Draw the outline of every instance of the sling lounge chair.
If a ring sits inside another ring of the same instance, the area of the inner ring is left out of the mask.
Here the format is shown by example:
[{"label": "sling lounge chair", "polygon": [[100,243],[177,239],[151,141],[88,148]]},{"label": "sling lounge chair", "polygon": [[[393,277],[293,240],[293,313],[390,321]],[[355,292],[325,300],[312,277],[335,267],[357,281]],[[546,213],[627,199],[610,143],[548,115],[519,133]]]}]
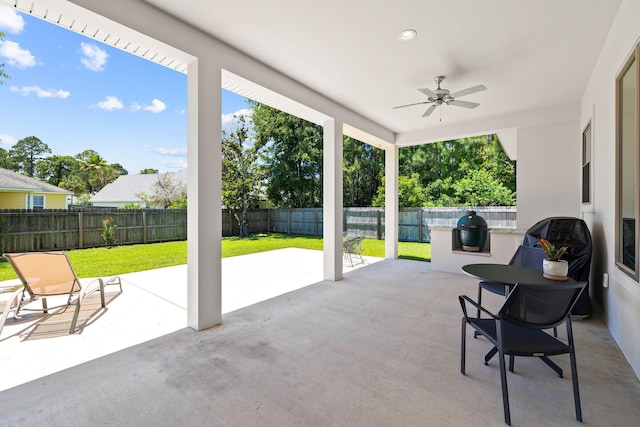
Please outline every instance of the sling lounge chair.
[{"label": "sling lounge chair", "polygon": [[[71,306],[75,306],[75,310],[70,327],[69,334],[74,333],[76,324],[82,303],[87,296],[97,291],[100,293],[102,307],[106,306],[105,302],[104,289],[105,284],[118,284],[122,292],[121,278],[115,276],[105,281],[101,277],[83,285],[78,278],[70,262],[66,252],[61,251],[48,252],[8,253],[3,255],[11,264],[24,286],[24,291],[19,305],[15,310],[14,316],[18,317],[20,311],[36,311],[48,313],[50,309],[64,307],[63,312]],[[48,299],[55,299],[62,302],[54,306],[49,306]]]},{"label": "sling lounge chair", "polygon": [[[21,285],[8,288],[0,288],[0,294],[5,294],[3,299],[4,305],[0,314],[0,336],[9,313],[13,313],[15,317],[18,310],[23,297],[24,287]],[[8,295],[8,298],[5,297]]]}]

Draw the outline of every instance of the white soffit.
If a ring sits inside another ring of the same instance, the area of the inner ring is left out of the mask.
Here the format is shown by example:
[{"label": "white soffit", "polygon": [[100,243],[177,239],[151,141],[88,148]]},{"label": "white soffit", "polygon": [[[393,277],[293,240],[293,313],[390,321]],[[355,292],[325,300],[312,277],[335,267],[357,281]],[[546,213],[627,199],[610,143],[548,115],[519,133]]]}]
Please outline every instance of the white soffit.
[{"label": "white soffit", "polygon": [[156,40],[145,36],[122,25],[116,23],[76,5],[65,0],[0,0],[0,2],[15,8],[21,12],[27,13],[100,42],[117,48],[185,74],[189,62],[194,61],[193,57]]}]

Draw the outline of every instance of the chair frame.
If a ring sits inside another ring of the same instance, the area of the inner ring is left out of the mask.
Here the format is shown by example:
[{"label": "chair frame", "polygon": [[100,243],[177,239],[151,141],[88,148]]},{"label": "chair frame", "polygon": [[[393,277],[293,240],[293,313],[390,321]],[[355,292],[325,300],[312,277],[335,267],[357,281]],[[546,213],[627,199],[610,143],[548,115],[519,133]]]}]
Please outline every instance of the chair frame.
[{"label": "chair frame", "polygon": [[365,261],[362,255],[362,250],[361,245],[364,238],[360,236],[353,237],[347,238],[343,241],[343,258],[346,263],[347,260],[352,268],[354,265],[354,258],[361,260],[356,264],[364,264]]},{"label": "chair frame", "polygon": [[[505,355],[510,355],[509,371],[514,372],[514,356],[538,357],[562,378],[562,370],[555,363],[550,360],[549,356],[569,353],[570,359],[576,419],[582,422],[582,417],[573,333],[570,313],[578,298],[586,286],[586,281],[573,284],[563,285],[543,285],[517,284],[508,296],[497,315],[492,313],[465,295],[459,296],[459,301],[463,312],[461,342],[461,373],[465,376],[466,342],[466,325],[470,325],[478,335],[484,336],[497,350],[485,355],[485,366],[496,352],[499,356],[499,363],[505,424],[511,425],[505,361]],[[536,324],[519,321],[509,317],[506,313],[521,292],[531,288],[549,292],[551,298],[554,290],[558,290],[560,286],[563,290],[574,289],[575,292],[570,302],[564,309],[564,313],[557,321],[546,324]],[[515,346],[508,348],[504,347],[505,336],[513,336],[526,337],[530,336],[534,339],[545,341],[545,345],[536,351],[520,349]],[[563,323],[567,326],[567,344],[543,331],[543,330],[557,327]],[[470,317],[467,312],[467,302],[490,318]]]},{"label": "chair frame", "polygon": [[9,299],[8,299],[1,315],[0,316],[0,336],[1,334],[9,314],[13,313],[14,317],[18,318],[18,310],[20,309],[20,305],[23,298],[24,289],[25,289],[23,285],[19,285],[17,286],[5,291],[0,289],[0,293],[7,293],[11,292]]}]

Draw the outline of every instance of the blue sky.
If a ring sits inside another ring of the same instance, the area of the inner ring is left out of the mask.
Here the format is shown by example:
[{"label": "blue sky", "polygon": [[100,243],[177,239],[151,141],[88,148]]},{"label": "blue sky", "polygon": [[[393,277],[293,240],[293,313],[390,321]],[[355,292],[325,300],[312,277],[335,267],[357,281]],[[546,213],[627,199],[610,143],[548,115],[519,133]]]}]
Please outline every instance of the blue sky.
[{"label": "blue sky", "polygon": [[[0,43],[0,62],[5,64],[4,70],[10,77],[0,88],[0,147],[8,149],[20,139],[30,136],[36,136],[50,147],[53,154],[73,156],[87,149],[95,150],[110,163],[121,163],[132,175],[144,168],[153,168],[163,171],[175,171],[187,167],[187,76],[39,19],[19,12],[12,8],[0,5],[0,31],[5,32],[4,41]],[[222,89],[223,124],[226,128],[234,113],[247,108],[246,99]]]}]

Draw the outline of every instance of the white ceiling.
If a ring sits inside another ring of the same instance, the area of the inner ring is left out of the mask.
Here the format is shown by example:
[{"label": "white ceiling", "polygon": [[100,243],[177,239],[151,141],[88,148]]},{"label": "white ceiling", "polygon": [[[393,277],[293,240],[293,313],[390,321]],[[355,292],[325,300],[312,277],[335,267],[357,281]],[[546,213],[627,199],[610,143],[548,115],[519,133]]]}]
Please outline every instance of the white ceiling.
[{"label": "white ceiling", "polygon": [[[457,124],[579,101],[603,43],[622,0],[215,0],[143,0],[179,18],[397,134]],[[0,0],[4,3],[177,70],[185,72],[190,55],[172,51],[157,41],[79,8],[64,0]],[[423,101],[427,97],[416,88],[435,88],[433,77],[445,74],[444,87],[453,92],[482,83],[489,89],[467,96],[461,100],[481,103],[475,110],[446,105],[426,119],[421,117],[428,106],[422,105],[395,110],[394,106]],[[417,37],[411,42],[399,41],[398,34],[406,28],[417,30]]]},{"label": "white ceiling", "polygon": [[[399,133],[549,106],[579,101],[605,38],[620,4],[620,0],[353,0],[229,0],[213,1],[191,0],[145,0],[151,4],[172,14],[394,132]],[[482,83],[489,89],[460,99],[481,103],[475,110],[445,105],[441,111],[442,123],[438,109],[427,119],[421,117],[427,106],[418,106],[392,111],[393,106],[423,101],[426,97],[415,89],[423,87],[435,88],[435,75],[446,75],[443,87],[455,91]],[[409,27],[419,33],[413,41],[401,42],[397,35]]]}]

